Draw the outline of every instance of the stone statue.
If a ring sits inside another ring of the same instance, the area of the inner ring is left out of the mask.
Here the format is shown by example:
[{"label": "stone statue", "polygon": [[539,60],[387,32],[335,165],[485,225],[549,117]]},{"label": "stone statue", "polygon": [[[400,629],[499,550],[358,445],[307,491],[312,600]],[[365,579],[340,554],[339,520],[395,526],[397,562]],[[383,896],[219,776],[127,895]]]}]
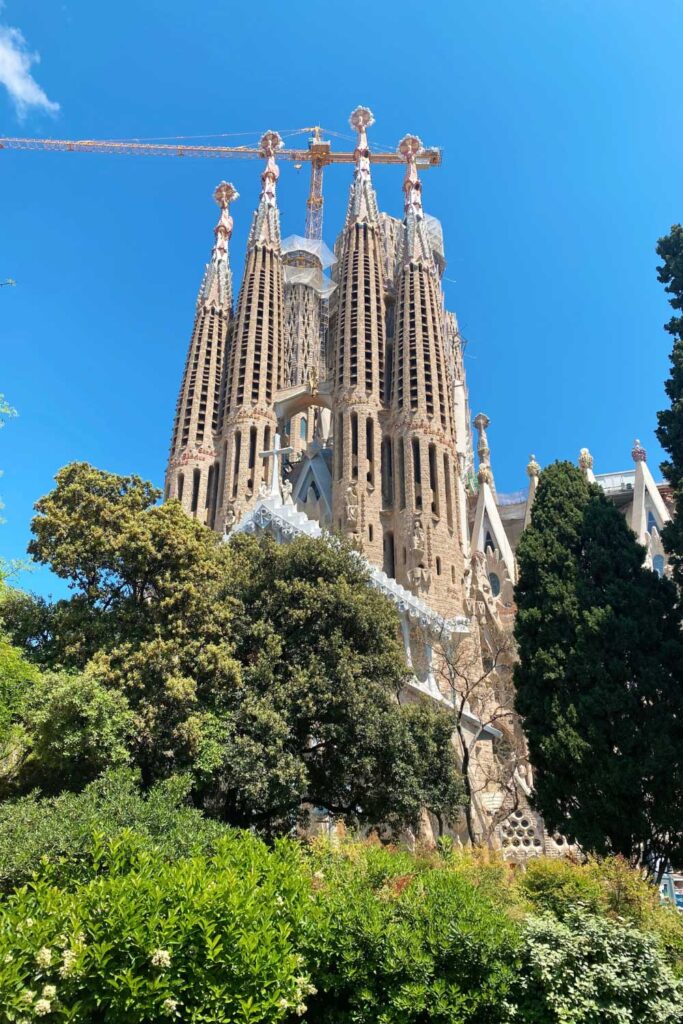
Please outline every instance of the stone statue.
[{"label": "stone statue", "polygon": [[238,520],[239,509],[232,503],[228,505],[226,512],[224,527],[224,533],[230,533]]},{"label": "stone statue", "polygon": [[413,520],[412,531],[412,557],[414,562],[418,565],[423,561],[425,552],[425,535],[420,515],[415,515]]},{"label": "stone statue", "polygon": [[286,505],[290,505],[294,503],[291,496],[293,488],[290,479],[285,479],[282,483],[281,487],[283,502]]}]

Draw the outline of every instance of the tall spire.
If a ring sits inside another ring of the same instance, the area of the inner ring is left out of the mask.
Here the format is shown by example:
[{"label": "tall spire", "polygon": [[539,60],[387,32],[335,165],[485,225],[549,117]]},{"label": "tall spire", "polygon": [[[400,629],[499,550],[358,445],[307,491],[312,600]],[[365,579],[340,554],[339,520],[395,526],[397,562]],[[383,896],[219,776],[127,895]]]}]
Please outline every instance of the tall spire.
[{"label": "tall spire", "polygon": [[239,195],[232,184],[221,181],[213,194],[220,208],[219,220],[214,230],[215,240],[211,260],[207,265],[197,299],[194,325],[178,400],[169,461],[166,476],[166,498],[178,499],[189,514],[212,527],[214,522],[218,492],[218,457],[215,447],[215,435],[219,427],[220,395],[229,328],[232,314],[232,280],[228,255],[228,243],[233,229],[228,205]]},{"label": "tall spire", "polygon": [[375,121],[373,114],[367,107],[359,106],[351,114],[349,124],[357,133],[357,141],[354,153],[355,164],[354,179],[352,183],[346,222],[347,226],[352,222],[378,223],[379,215],[376,198],[371,180],[370,163],[370,151],[367,138],[367,130]]},{"label": "tall spire", "polygon": [[280,249],[280,230],[276,196],[276,187],[280,172],[275,159],[277,153],[284,145],[282,138],[276,131],[268,131],[260,138],[259,147],[262,155],[266,160],[266,165],[261,175],[262,188],[249,239],[249,248],[255,245],[266,245]]},{"label": "tall spire", "polygon": [[222,181],[214,191],[214,198],[220,209],[219,219],[214,229],[215,241],[210,262],[207,267],[197,300],[198,305],[215,302],[232,307],[232,275],[230,270],[228,244],[232,234],[233,222],[230,212],[230,203],[239,198],[239,194],[231,183]]}]

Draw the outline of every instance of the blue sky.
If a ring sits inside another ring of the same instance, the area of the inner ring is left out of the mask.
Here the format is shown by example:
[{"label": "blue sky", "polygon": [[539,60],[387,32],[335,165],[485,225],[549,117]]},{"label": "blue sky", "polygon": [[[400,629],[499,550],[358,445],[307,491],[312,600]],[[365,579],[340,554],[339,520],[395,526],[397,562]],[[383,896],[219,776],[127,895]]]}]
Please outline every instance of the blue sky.
[{"label": "blue sky", "polygon": [[[446,295],[469,342],[466,360],[472,410],[489,413],[493,466],[499,491],[521,488],[531,450],[542,464],[590,446],[599,472],[627,468],[634,435],[644,441],[654,470],[661,456],[653,435],[667,371],[667,303],[655,274],[654,242],[683,216],[683,0],[452,0],[320,3],[286,0],[236,4],[227,0],[118,0],[114,5],[82,0],[7,0],[0,11],[0,134],[70,138],[134,138],[249,133],[226,143],[255,140],[264,129],[289,130],[316,123],[346,133],[348,114],[358,102],[371,106],[377,119],[369,139],[393,146],[407,130],[444,149],[443,168],[424,174],[425,209],[443,221],[447,248]],[[16,278],[17,287],[0,289],[0,388],[21,413],[0,435],[1,490],[7,522],[0,528],[0,555],[17,558],[25,550],[32,507],[61,465],[77,459],[162,482],[173,411],[203,265],[209,255],[216,212],[210,194],[221,177],[234,182],[242,196],[234,206],[233,266],[238,274],[259,185],[259,163],[0,152],[0,279]],[[307,176],[285,164],[278,187],[284,233],[302,232]],[[350,171],[341,166],[326,174],[325,238],[331,244],[342,222]],[[401,213],[400,171],[378,168],[374,175],[382,208]],[[46,572],[36,572],[29,585],[44,592],[54,588]]]}]

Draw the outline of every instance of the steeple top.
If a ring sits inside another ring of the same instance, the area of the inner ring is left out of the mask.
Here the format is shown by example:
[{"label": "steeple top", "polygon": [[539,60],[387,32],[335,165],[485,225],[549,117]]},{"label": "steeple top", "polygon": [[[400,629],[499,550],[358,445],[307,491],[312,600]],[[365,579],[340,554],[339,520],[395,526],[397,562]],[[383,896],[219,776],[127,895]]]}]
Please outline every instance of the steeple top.
[{"label": "steeple top", "polygon": [[421,194],[422,186],[418,176],[416,160],[423,147],[421,140],[417,136],[408,134],[399,142],[398,151],[406,162],[406,170],[403,185],[403,189],[405,196],[405,213],[413,212],[420,220],[423,216],[423,212]]},{"label": "steeple top", "polygon": [[220,217],[214,229],[215,240],[214,251],[214,256],[223,257],[227,254],[227,244],[232,235],[233,221],[229,211],[230,203],[239,198],[239,193],[230,182],[221,181],[214,191],[214,199],[220,208]]},{"label": "steeple top", "polygon": [[261,175],[262,187],[258,205],[250,233],[248,247],[258,244],[280,249],[280,232],[276,198],[276,186],[279,175],[279,169],[275,160],[276,153],[284,146],[281,136],[276,131],[266,131],[259,141],[260,154],[266,159],[266,165]]},{"label": "steeple top", "polygon": [[370,108],[359,106],[351,113],[349,121],[350,125],[357,133],[357,142],[354,154],[356,165],[356,179],[370,180],[370,152],[367,139],[366,129],[376,122]]},{"label": "steeple top", "polygon": [[260,138],[259,147],[262,156],[266,158],[266,166],[261,175],[262,185],[262,198],[271,206],[275,206],[275,188],[280,172],[275,160],[276,153],[283,147],[284,143],[278,132],[269,130]]},{"label": "steeple top", "polygon": [[642,446],[639,439],[635,439],[631,454],[634,462],[646,462],[647,455],[646,454],[646,450]]},{"label": "steeple top", "polygon": [[527,466],[527,475],[531,478],[538,478],[541,472],[541,468],[539,464],[536,460],[535,454],[531,454],[529,458],[529,462]]}]

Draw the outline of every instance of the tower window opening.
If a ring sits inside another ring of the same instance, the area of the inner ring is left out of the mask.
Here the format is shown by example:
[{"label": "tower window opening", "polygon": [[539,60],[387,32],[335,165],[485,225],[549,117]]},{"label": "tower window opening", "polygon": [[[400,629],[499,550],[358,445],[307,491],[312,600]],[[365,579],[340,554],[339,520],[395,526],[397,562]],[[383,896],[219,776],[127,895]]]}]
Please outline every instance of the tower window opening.
[{"label": "tower window opening", "polygon": [[421,465],[420,444],[418,438],[412,438],[413,479],[415,500],[415,508],[420,511],[423,506],[422,498],[421,475]]},{"label": "tower window opening", "polygon": [[494,544],[490,531],[487,530],[485,538],[485,551],[490,550],[494,552],[495,548]]},{"label": "tower window opening", "polygon": [[213,464],[209,467],[205,500],[205,506],[208,510],[212,502],[212,493],[214,485],[214,478],[216,466],[217,465]]},{"label": "tower window opening", "polygon": [[300,420],[299,429],[299,436],[301,440],[305,441],[307,440],[308,422],[306,416],[302,416]]},{"label": "tower window opening", "polygon": [[367,470],[367,480],[370,485],[374,487],[375,479],[374,441],[374,423],[372,417],[367,417],[366,422],[366,448]]},{"label": "tower window opening", "polygon": [[355,412],[351,412],[351,443],[352,465],[352,478],[356,481],[358,478],[358,414]]},{"label": "tower window opening", "polygon": [[239,472],[241,445],[241,435],[240,431],[235,432],[234,445],[233,476],[233,483],[232,494],[233,498],[237,496],[239,481]]},{"label": "tower window opening", "polygon": [[441,576],[442,567],[441,558],[437,555],[435,562],[436,566],[436,570],[437,576]]},{"label": "tower window opening", "polygon": [[369,523],[368,528],[368,538],[369,542],[373,542],[373,525]]},{"label": "tower window opening", "polygon": [[177,496],[178,500],[182,502],[184,487],[184,474],[180,473],[177,479]]},{"label": "tower window opening", "polygon": [[655,529],[657,525],[655,517],[652,511],[648,509],[647,518],[647,532],[651,533]]},{"label": "tower window opening", "polygon": [[[271,427],[266,425],[264,432],[263,451],[269,451],[271,447]],[[263,481],[268,482],[268,457],[264,457],[263,462],[262,477]]]},{"label": "tower window opening", "polygon": [[488,576],[490,586],[493,597],[499,597],[501,590],[501,585],[499,576],[494,572],[490,572]]},{"label": "tower window opening", "polygon": [[443,456],[444,472],[444,483],[446,502],[447,523],[449,528],[453,530],[453,499],[451,479],[450,460],[448,455],[445,451]]},{"label": "tower window opening", "polygon": [[455,565],[451,565],[451,580],[454,585],[456,581],[455,568]]},{"label": "tower window opening", "polygon": [[395,559],[394,536],[393,532],[388,531],[384,533],[383,544],[383,570],[389,578],[395,579]]},{"label": "tower window opening", "polygon": [[381,454],[382,503],[382,507],[390,509],[393,505],[393,476],[392,453],[392,443],[390,437],[384,437],[382,441]]},{"label": "tower window opening", "polygon": [[343,478],[344,466],[344,429],[343,414],[339,413],[337,417],[337,426],[336,435],[334,439],[334,443],[337,450],[338,479],[341,480]]},{"label": "tower window opening", "polygon": [[435,444],[430,444],[428,449],[431,498],[431,509],[432,513],[435,517],[439,517],[440,513],[437,465],[437,454]]},{"label": "tower window opening", "polygon": [[653,559],[653,569],[656,574],[661,578],[664,576],[665,564],[664,556],[660,554],[656,554]]},{"label": "tower window opening", "polygon": [[397,446],[397,474],[399,485],[399,503],[400,509],[405,509],[406,505],[405,470],[405,461],[404,442],[403,438],[399,438]]},{"label": "tower window opening", "polygon": [[197,512],[199,500],[199,493],[201,476],[201,472],[197,467],[193,472],[193,483],[191,503],[191,510],[194,514]]}]

